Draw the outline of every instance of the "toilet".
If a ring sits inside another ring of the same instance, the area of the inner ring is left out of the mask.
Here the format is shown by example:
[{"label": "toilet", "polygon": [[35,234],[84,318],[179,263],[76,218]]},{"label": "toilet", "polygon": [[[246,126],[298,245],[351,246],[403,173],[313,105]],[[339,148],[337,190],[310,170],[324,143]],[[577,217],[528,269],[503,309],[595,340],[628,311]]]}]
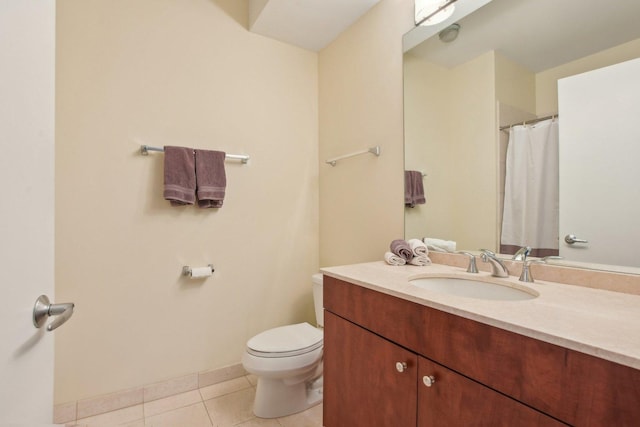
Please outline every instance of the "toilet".
[{"label": "toilet", "polygon": [[313,296],[318,327],[313,326],[306,322],[269,329],[249,339],[242,359],[242,363],[246,371],[258,377],[256,393],[253,410],[255,415],[262,418],[277,418],[306,410],[322,401],[323,306],[322,293],[322,274],[314,274],[312,278],[313,286]]}]

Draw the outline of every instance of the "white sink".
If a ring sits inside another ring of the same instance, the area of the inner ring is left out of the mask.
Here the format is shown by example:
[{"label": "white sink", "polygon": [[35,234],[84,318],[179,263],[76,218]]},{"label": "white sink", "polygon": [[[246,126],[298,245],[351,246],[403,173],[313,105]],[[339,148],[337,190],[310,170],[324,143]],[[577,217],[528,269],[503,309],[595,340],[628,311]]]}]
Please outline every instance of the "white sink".
[{"label": "white sink", "polygon": [[539,294],[534,290],[523,286],[515,287],[508,284],[501,284],[462,278],[438,277],[411,279],[410,284],[418,287],[437,292],[458,296],[478,299],[491,300],[504,300],[509,301],[526,300],[536,298]]}]

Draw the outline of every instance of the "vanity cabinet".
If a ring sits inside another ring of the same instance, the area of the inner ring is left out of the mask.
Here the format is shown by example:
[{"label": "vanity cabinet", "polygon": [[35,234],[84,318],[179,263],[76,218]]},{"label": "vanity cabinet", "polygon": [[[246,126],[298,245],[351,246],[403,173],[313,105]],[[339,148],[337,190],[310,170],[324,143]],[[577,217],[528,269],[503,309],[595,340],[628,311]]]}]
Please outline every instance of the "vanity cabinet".
[{"label": "vanity cabinet", "polygon": [[[489,426],[637,426],[640,419],[640,371],[621,365],[464,318],[333,278],[324,276],[325,335],[324,344],[324,427],[391,426],[395,427],[484,425]],[[435,379],[429,388],[424,377]]]}]

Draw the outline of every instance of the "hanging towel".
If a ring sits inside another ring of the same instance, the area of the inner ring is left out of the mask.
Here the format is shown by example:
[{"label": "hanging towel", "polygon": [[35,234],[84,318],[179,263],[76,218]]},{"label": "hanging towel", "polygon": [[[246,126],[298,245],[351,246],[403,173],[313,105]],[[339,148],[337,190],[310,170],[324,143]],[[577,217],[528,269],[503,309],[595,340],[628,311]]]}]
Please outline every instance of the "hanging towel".
[{"label": "hanging towel", "polygon": [[390,251],[396,255],[408,261],[413,257],[413,253],[411,248],[405,240],[401,239],[396,239],[391,242],[390,247]]},{"label": "hanging towel", "polygon": [[426,200],[424,194],[423,177],[422,173],[418,171],[405,171],[405,206],[414,208],[416,204],[425,204]]},{"label": "hanging towel", "polygon": [[172,206],[193,205],[195,202],[196,180],[194,152],[192,148],[169,146],[165,146],[164,151],[165,155],[164,160],[164,190],[163,195],[166,200],[170,201]]},{"label": "hanging towel", "polygon": [[426,245],[419,239],[411,239],[406,243],[408,243],[412,251],[414,256],[418,256],[423,255],[427,256],[428,254],[428,249]]},{"label": "hanging towel", "polygon": [[420,256],[413,257],[408,263],[412,265],[421,266],[428,266],[432,264],[432,262],[428,256],[424,255],[420,255]]},{"label": "hanging towel", "polygon": [[218,208],[222,207],[226,189],[226,177],[224,164],[226,155],[225,152],[208,150],[195,150],[195,166],[197,186],[198,207],[203,208]]},{"label": "hanging towel", "polygon": [[401,266],[406,264],[406,260],[402,257],[398,256],[391,252],[386,252],[384,256],[385,261],[390,265],[397,266]]}]

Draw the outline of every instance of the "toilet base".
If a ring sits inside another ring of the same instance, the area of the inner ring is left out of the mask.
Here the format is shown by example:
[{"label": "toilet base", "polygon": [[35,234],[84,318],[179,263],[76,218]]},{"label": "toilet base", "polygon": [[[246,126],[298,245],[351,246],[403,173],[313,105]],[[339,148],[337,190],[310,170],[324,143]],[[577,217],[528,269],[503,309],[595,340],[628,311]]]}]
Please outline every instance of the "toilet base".
[{"label": "toilet base", "polygon": [[285,384],[282,380],[259,377],[257,385],[256,394],[253,411],[256,416],[260,418],[277,418],[303,411],[322,402],[323,398],[322,377],[312,381],[300,382],[296,384]]}]

